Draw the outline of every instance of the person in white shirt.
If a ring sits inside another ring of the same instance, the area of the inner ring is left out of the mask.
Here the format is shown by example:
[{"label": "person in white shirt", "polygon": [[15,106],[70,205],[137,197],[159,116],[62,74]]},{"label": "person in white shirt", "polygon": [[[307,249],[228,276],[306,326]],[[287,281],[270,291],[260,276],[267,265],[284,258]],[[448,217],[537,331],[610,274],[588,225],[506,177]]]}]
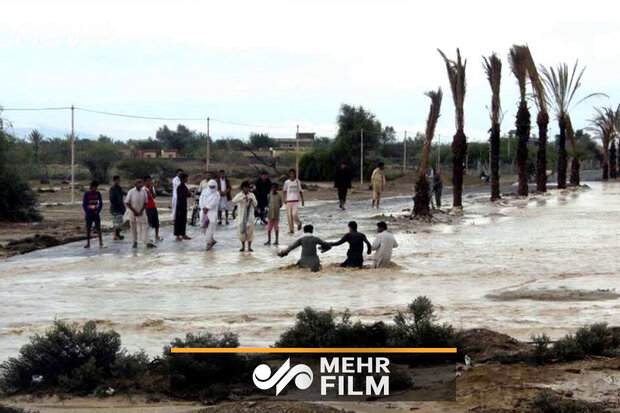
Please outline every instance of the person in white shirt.
[{"label": "person in white shirt", "polygon": [[298,215],[299,202],[301,202],[301,206],[304,206],[304,200],[302,186],[301,182],[297,178],[295,169],[291,169],[289,172],[289,178],[285,183],[283,189],[283,193],[286,206],[286,213],[289,233],[293,235],[295,225],[296,223],[298,231],[302,229],[302,223]]},{"label": "person in white shirt", "polygon": [[150,242],[148,232],[148,222],[145,210],[147,199],[147,193],[143,186],[143,180],[137,179],[134,187],[127,194],[125,201],[127,207],[126,214],[126,218],[129,220],[132,234],[133,244],[132,248],[137,248],[138,231],[140,234],[140,238],[147,248],[153,248],[156,246]]},{"label": "person in white shirt", "polygon": [[391,263],[392,249],[398,247],[394,235],[387,231],[387,224],[383,221],[377,223],[378,232],[379,232],[372,245],[372,250],[376,251],[374,257],[374,268],[386,268],[390,267]]},{"label": "person in white shirt", "polygon": [[205,228],[206,242],[206,247],[207,251],[211,250],[216,243],[214,236],[216,227],[218,208],[221,197],[217,189],[217,184],[215,180],[210,179],[205,187],[201,192],[199,202],[201,227]]},{"label": "person in white shirt", "polygon": [[180,176],[184,171],[181,169],[177,169],[177,173],[175,177],[173,178],[172,183],[172,190],[171,211],[171,222],[175,220],[177,198],[176,195],[176,191],[181,182]]},{"label": "person in white shirt", "polygon": [[229,223],[229,203],[232,199],[232,189],[230,181],[226,176],[224,170],[220,170],[218,173],[218,177],[216,181],[219,193],[220,193],[220,202],[218,214],[218,225],[222,225],[222,211],[224,211],[225,217],[225,222],[227,226]]}]

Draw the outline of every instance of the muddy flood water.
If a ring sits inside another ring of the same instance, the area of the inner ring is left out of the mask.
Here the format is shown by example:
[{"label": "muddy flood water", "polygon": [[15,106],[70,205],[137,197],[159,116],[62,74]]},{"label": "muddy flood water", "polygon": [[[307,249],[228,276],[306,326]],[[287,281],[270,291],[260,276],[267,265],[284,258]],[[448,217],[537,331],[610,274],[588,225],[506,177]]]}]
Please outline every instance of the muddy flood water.
[{"label": "muddy flood water", "polygon": [[[552,193],[523,200],[510,200],[496,206],[486,201],[487,194],[467,196],[464,217],[456,223],[422,224],[400,219],[389,223],[400,245],[392,256],[398,267],[388,270],[342,270],[336,265],[345,258],[346,246],[337,247],[322,256],[323,272],[316,274],[292,268],[300,251],[281,259],[276,256],[277,248],[263,246],[266,236],[264,227],[256,227],[254,253],[239,253],[234,225],[219,227],[216,236],[219,242],[213,251],[204,252],[204,237],[199,230],[189,227],[190,243],[173,243],[170,226],[163,229],[164,240],[156,250],[131,249],[130,235],[120,243],[106,237],[108,248],[84,250],[79,242],[27,254],[0,262],[0,360],[16,353],[32,334],[43,332],[56,318],[76,321],[97,320],[102,328],[112,328],[121,333],[124,346],[131,350],[142,348],[152,355],[160,353],[163,345],[187,332],[219,332],[228,330],[239,333],[242,346],[271,346],[283,330],[295,323],[295,314],[306,306],[342,311],[348,307],[354,319],[390,321],[395,313],[418,295],[426,295],[434,302],[440,319],[460,328],[484,327],[527,340],[534,333],[547,332],[553,339],[590,322],[619,323],[620,304],[620,184],[592,182],[589,190]],[[376,212],[369,209],[367,203],[353,202],[345,212],[338,211],[335,202],[315,202],[301,209],[302,221],[316,225],[315,235],[333,241],[346,231],[346,223],[354,218],[372,241],[375,232]],[[399,218],[412,203],[409,197],[385,200],[381,212]],[[293,238],[285,234],[280,243],[290,242]]]}]

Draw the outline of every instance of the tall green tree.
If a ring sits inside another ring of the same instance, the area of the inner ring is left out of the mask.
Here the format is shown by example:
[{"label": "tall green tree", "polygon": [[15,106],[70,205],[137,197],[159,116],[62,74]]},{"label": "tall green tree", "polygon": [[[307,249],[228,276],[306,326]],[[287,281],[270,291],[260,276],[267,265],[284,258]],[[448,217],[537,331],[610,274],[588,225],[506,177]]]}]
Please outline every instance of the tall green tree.
[{"label": "tall green tree", "polygon": [[249,142],[251,147],[256,150],[268,150],[270,146],[270,138],[268,134],[264,133],[251,133],[249,137]]},{"label": "tall green tree", "polygon": [[490,84],[492,93],[490,115],[491,120],[490,137],[490,150],[491,190],[491,201],[501,198],[500,192],[499,173],[500,143],[500,122],[501,112],[500,93],[502,62],[495,52],[488,57],[483,57],[483,66],[488,80]]},{"label": "tall green tree", "polygon": [[39,160],[42,149],[44,138],[43,134],[41,134],[37,129],[33,129],[27,137],[31,143],[34,157],[36,162],[40,161]]},{"label": "tall green tree", "polygon": [[510,50],[509,59],[511,70],[518,83],[520,99],[515,123],[516,129],[516,134],[518,139],[517,154],[518,182],[518,196],[527,196],[529,192],[528,185],[528,170],[527,166],[528,160],[528,143],[530,132],[530,114],[526,97],[526,91],[528,60],[528,53],[525,46],[514,45]]},{"label": "tall green tree", "polygon": [[[568,156],[566,149],[567,126],[570,121],[570,112],[575,106],[592,97],[597,96],[606,96],[605,94],[599,93],[590,93],[573,104],[577,92],[581,86],[581,80],[585,71],[585,67],[578,71],[578,61],[576,61],[571,71],[566,63],[558,64],[556,68],[551,67],[547,68],[541,66],[541,72],[544,78],[544,83],[547,95],[547,100],[555,113],[558,123],[559,128],[558,153],[558,188],[562,189],[566,187],[566,181]],[[574,155],[571,164],[571,184],[579,184],[580,163],[577,153],[577,146],[573,135],[570,142],[573,149]]]},{"label": "tall green tree", "polygon": [[464,130],[464,104],[466,88],[466,61],[461,59],[460,51],[457,47],[457,57],[456,61],[447,58],[441,50],[437,49],[445,63],[455,108],[455,116],[456,132],[453,138],[452,147],[453,161],[453,175],[452,179],[453,187],[453,207],[462,208],[462,201],[463,183],[465,168],[465,160],[467,149],[467,139]]}]

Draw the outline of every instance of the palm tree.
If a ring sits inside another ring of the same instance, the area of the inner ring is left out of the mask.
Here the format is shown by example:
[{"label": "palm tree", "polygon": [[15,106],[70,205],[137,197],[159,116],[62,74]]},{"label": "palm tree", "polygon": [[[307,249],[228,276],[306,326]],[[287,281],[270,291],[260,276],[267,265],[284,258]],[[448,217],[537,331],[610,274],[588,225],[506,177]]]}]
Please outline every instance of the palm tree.
[{"label": "palm tree", "polygon": [[453,186],[453,207],[458,208],[462,208],[462,197],[465,160],[467,148],[467,139],[464,130],[464,103],[466,88],[466,77],[465,73],[466,67],[466,60],[462,61],[459,49],[457,47],[457,61],[449,60],[442,51],[438,50],[445,62],[453,99],[455,106],[455,114],[456,132],[453,138],[452,146],[453,160],[453,176],[452,180]]},{"label": "palm tree", "polygon": [[518,138],[517,155],[518,179],[518,196],[528,196],[528,170],[527,166],[528,152],[528,143],[530,131],[530,115],[526,97],[526,87],[528,67],[528,52],[525,46],[514,45],[510,50],[509,57],[509,61],[513,74],[517,80],[520,94],[520,100],[515,122],[516,130],[516,134]]},{"label": "palm tree", "polygon": [[500,118],[501,114],[500,93],[502,62],[495,52],[488,57],[483,57],[483,66],[490,84],[492,92],[491,107],[491,127],[490,132],[490,152],[491,158],[490,162],[491,176],[491,202],[501,198],[500,192],[499,175],[500,139]]},{"label": "palm tree", "polygon": [[40,153],[42,149],[42,145],[44,138],[44,136],[36,129],[35,129],[31,131],[31,132],[27,137],[30,141],[32,145],[34,154],[35,162],[38,162],[39,156]]},{"label": "palm tree", "polygon": [[414,216],[430,216],[430,198],[429,183],[426,177],[427,175],[429,159],[432,141],[438,119],[440,115],[440,110],[443,94],[441,87],[436,91],[430,91],[425,93],[431,100],[429,113],[426,124],[425,136],[425,140],[422,152],[422,157],[418,172],[418,177],[415,185],[414,206]]},{"label": "palm tree", "polygon": [[608,180],[609,174],[609,150],[610,144],[615,134],[615,127],[618,115],[620,109],[615,111],[610,106],[605,108],[595,108],[596,114],[594,118],[590,120],[591,125],[588,129],[594,132],[601,141],[603,148],[603,163],[602,180]]},{"label": "palm tree", "polygon": [[532,88],[534,93],[534,100],[538,109],[538,113],[536,121],[538,128],[538,143],[536,175],[537,191],[542,192],[546,192],[547,176],[546,172],[547,168],[546,152],[547,142],[547,137],[549,118],[546,98],[545,89],[528,46],[524,46],[524,51],[527,55],[527,70]]},{"label": "palm tree", "polygon": [[[559,64],[555,70],[553,67],[546,68],[542,66],[540,68],[544,78],[544,82],[547,94],[547,99],[555,113],[560,131],[558,145],[558,189],[566,188],[567,160],[566,142],[567,132],[567,125],[570,121],[569,116],[570,110],[580,103],[592,97],[601,95],[607,96],[601,93],[592,93],[582,98],[573,105],[572,103],[577,91],[581,85],[581,80],[586,67],[577,72],[578,60],[574,64],[572,72],[566,63]],[[573,151],[573,157],[571,165],[571,184],[579,184],[579,171],[580,167],[577,152],[576,142],[574,135],[570,137]]]}]

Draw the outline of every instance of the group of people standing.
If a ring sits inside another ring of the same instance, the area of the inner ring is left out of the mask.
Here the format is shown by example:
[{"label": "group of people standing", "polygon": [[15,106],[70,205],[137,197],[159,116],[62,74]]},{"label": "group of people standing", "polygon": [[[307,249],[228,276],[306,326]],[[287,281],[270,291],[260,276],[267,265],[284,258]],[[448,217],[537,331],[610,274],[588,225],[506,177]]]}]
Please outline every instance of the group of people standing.
[{"label": "group of people standing", "polygon": [[[274,246],[279,244],[280,211],[284,206],[286,213],[287,228],[290,235],[303,228],[299,213],[299,207],[304,205],[304,192],[295,170],[291,169],[280,193],[278,183],[272,183],[265,171],[261,171],[260,176],[254,183],[253,192],[249,181],[242,181],[239,192],[233,198],[231,183],[222,169],[216,175],[209,170],[197,188],[200,223],[206,235],[206,249],[211,250],[217,242],[215,236],[217,225],[230,224],[229,217],[231,206],[237,211],[236,217],[237,233],[241,246],[240,251],[252,252],[255,216],[267,224],[267,240],[264,245],[271,245],[274,232]],[[138,247],[138,239],[148,248],[156,248],[155,243],[149,238],[149,227],[155,230],[155,242],[164,240],[159,234],[160,223],[152,177],[148,176],[134,181],[134,185],[126,194],[121,186],[119,176],[114,176],[112,185],[109,190],[110,211],[112,216],[114,241],[125,239],[121,232],[124,222],[129,221],[134,249]],[[363,233],[357,231],[357,222],[351,221],[348,226],[350,230],[339,241],[328,243],[313,235],[313,225],[304,226],[304,236],[278,254],[284,256],[297,247],[302,246],[302,257],[298,263],[300,267],[317,271],[320,265],[316,249],[318,245],[323,251],[348,242],[347,259],[342,263],[342,267],[362,267],[364,246],[369,254],[375,249],[375,268],[389,265],[392,249],[397,246],[396,240],[387,230],[387,226],[383,221],[377,224],[379,234],[372,245]],[[178,169],[172,183],[171,218],[174,225],[173,234],[178,242],[192,240],[187,234],[187,222],[188,200],[194,196],[187,186],[188,176],[182,169]],[[103,199],[98,189],[99,183],[94,180],[83,196],[83,207],[85,214],[87,239],[85,248],[90,248],[90,237],[93,226],[97,233],[100,247],[105,248],[102,240],[100,215],[103,207]],[[345,210],[347,193],[351,186],[351,175],[347,162],[342,162],[336,174],[334,185],[338,192],[339,208]],[[378,206],[386,180],[381,162],[370,179],[373,190],[373,206]]]}]

